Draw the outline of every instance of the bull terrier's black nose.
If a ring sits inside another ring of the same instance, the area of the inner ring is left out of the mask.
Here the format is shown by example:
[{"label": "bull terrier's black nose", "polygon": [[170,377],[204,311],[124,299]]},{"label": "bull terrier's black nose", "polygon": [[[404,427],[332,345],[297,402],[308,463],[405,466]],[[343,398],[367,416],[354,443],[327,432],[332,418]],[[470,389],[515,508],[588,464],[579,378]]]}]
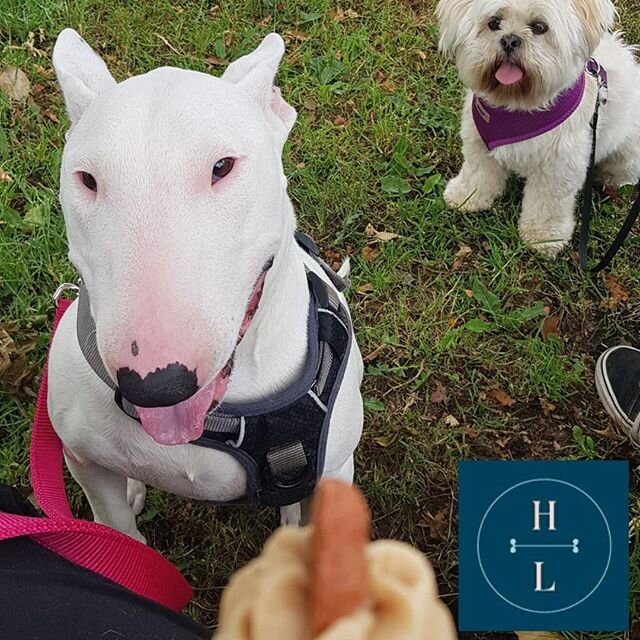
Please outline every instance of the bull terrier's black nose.
[{"label": "bull terrier's black nose", "polygon": [[510,54],[522,45],[523,41],[520,37],[514,34],[506,34],[501,39],[501,44],[503,49],[505,53]]},{"label": "bull terrier's black nose", "polygon": [[161,407],[175,405],[193,396],[198,389],[196,372],[190,370],[184,365],[177,362],[147,374],[143,379],[137,372],[125,367],[117,370],[117,380],[121,395],[132,404],[142,407]]}]

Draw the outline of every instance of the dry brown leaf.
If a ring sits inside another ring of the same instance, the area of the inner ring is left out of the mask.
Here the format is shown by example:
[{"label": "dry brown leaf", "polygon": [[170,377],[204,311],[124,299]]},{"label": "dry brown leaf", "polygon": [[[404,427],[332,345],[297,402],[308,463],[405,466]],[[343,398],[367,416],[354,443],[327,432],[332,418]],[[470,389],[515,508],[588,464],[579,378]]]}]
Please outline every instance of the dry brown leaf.
[{"label": "dry brown leaf", "polygon": [[542,396],[539,400],[542,410],[545,415],[549,415],[556,411],[557,406]]},{"label": "dry brown leaf", "polygon": [[385,79],[381,84],[384,89],[390,93],[395,93],[397,86],[395,82],[394,81],[390,79]]},{"label": "dry brown leaf", "polygon": [[315,101],[311,98],[307,97],[303,99],[302,103],[305,108],[310,111],[314,111],[317,109],[317,105]]},{"label": "dry brown leaf", "polygon": [[382,344],[377,347],[370,353],[364,356],[363,361],[367,363],[371,362],[377,359],[386,349],[386,344]]},{"label": "dry brown leaf", "polygon": [[495,401],[499,404],[504,407],[511,407],[517,402],[512,398],[496,384],[488,390],[488,395]]},{"label": "dry brown leaf", "polygon": [[0,72],[0,90],[7,95],[10,99],[18,101],[24,101],[29,96],[31,88],[29,80],[24,72],[14,66],[9,66]]},{"label": "dry brown leaf", "polygon": [[464,291],[465,295],[469,298],[474,298],[475,294],[474,294],[473,290],[469,289],[465,289]]},{"label": "dry brown leaf", "polygon": [[448,396],[447,391],[443,384],[439,381],[437,381],[435,390],[431,393],[430,398],[431,402],[435,404],[446,404],[448,401]]},{"label": "dry brown leaf", "polygon": [[372,292],[374,289],[373,285],[369,283],[365,283],[357,287],[356,292],[361,295]]},{"label": "dry brown leaf", "polygon": [[561,335],[559,329],[560,321],[560,317],[556,315],[548,315],[543,320],[541,329],[541,333],[543,340],[547,341],[551,335],[559,336]]},{"label": "dry brown leaf", "polygon": [[270,14],[266,16],[261,20],[257,22],[257,26],[262,27],[264,27],[268,25],[272,20],[272,15]]},{"label": "dry brown leaf", "polygon": [[449,539],[448,531],[449,527],[444,511],[440,511],[434,516],[429,512],[422,517],[418,524],[419,527],[425,528],[429,529],[429,534],[430,538],[441,541],[445,541]]},{"label": "dry brown leaf", "polygon": [[329,264],[334,271],[338,271],[342,265],[342,255],[335,251],[329,249],[324,252],[325,261]]},{"label": "dry brown leaf", "polygon": [[13,181],[13,179],[9,173],[0,168],[0,182],[2,182],[9,183]]},{"label": "dry brown leaf", "polygon": [[365,246],[362,250],[362,255],[364,260],[369,263],[373,262],[377,258],[379,254],[379,250],[377,247],[369,246]]},{"label": "dry brown leaf", "polygon": [[452,415],[449,415],[444,418],[444,421],[446,425],[454,428],[459,426],[460,422]]},{"label": "dry brown leaf", "polygon": [[351,9],[343,10],[339,7],[338,7],[333,14],[333,20],[337,22],[342,22],[348,19],[359,18],[360,16],[355,10]]},{"label": "dry brown leaf", "polygon": [[286,32],[286,36],[287,36],[292,40],[296,41],[301,42],[307,41],[309,39],[309,35],[307,33],[297,30],[291,30]]},{"label": "dry brown leaf", "polygon": [[424,61],[427,59],[427,55],[424,51],[420,50],[415,50],[416,55],[423,61]]},{"label": "dry brown leaf", "polygon": [[340,127],[345,127],[348,123],[347,119],[342,116],[336,116],[333,121],[333,125]]},{"label": "dry brown leaf", "polygon": [[383,231],[379,231],[374,228],[372,224],[368,224],[365,230],[365,235],[375,241],[383,242],[387,242],[400,237],[398,234],[390,232]]},{"label": "dry brown leaf", "polygon": [[27,356],[37,346],[37,338],[29,333],[17,342],[14,337],[18,329],[17,325],[0,324],[0,381],[5,388],[17,395],[33,396],[32,382],[35,376],[35,372]]},{"label": "dry brown leaf", "polygon": [[214,66],[227,66],[230,64],[228,60],[214,56],[207,56],[203,59],[207,65]]},{"label": "dry brown leaf", "polygon": [[465,260],[473,251],[469,246],[465,245],[461,245],[455,257],[452,267],[453,271],[458,271],[462,266]]},{"label": "dry brown leaf", "polygon": [[601,308],[606,309],[613,310],[619,307],[623,303],[627,302],[630,296],[628,292],[612,273],[605,274],[605,283],[610,294],[608,299],[604,300],[601,304]]},{"label": "dry brown leaf", "polygon": [[50,109],[45,109],[41,111],[42,115],[42,116],[50,120],[55,123],[59,123],[59,117]]},{"label": "dry brown leaf", "polygon": [[518,640],[562,640],[562,636],[558,634],[550,632],[515,632]]}]

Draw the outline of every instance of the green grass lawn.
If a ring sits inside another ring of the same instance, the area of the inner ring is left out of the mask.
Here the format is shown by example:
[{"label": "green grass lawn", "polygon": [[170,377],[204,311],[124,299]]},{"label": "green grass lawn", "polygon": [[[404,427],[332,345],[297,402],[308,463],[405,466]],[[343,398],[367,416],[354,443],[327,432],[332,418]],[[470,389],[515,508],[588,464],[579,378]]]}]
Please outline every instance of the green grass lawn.
[{"label": "green grass lawn", "polygon": [[[27,103],[12,103],[0,93],[0,356],[10,350],[14,361],[0,392],[0,480],[28,488],[28,442],[35,384],[43,363],[52,314],[51,295],[59,282],[75,277],[66,257],[63,223],[57,199],[57,175],[67,122],[49,58],[57,32],[72,25],[104,56],[117,80],[167,64],[220,74],[226,62],[256,46],[264,34],[275,29],[286,39],[288,49],[279,78],[286,99],[298,109],[299,119],[285,153],[286,171],[302,229],[311,233],[331,257],[352,253],[354,285],[350,298],[359,341],[368,364],[365,381],[366,425],[357,460],[357,478],[372,506],[376,535],[408,540],[427,553],[436,568],[443,598],[455,607],[457,588],[457,462],[465,458],[632,459],[631,517],[640,518],[640,467],[625,439],[611,431],[592,382],[595,360],[604,347],[624,341],[637,344],[640,318],[640,240],[633,235],[614,265],[613,275],[590,277],[580,274],[574,248],[552,263],[530,254],[520,245],[516,225],[521,189],[516,181],[491,213],[469,215],[446,210],[442,189],[461,161],[457,130],[462,92],[454,68],[439,57],[432,1],[359,0],[341,8],[327,0],[249,0],[234,3],[106,0],[100,3],[83,0],[0,0],[0,66],[15,65],[32,81]],[[189,612],[202,621],[214,625],[219,597],[230,573],[256,554],[278,520],[272,511],[256,515],[233,509],[215,509],[152,491],[142,518],[144,535],[182,569],[197,590]],[[630,189],[616,199],[600,198],[593,252],[600,252],[614,238]],[[640,532],[632,548],[632,618],[640,619]],[[640,42],[637,0],[620,0],[623,26],[630,41]],[[373,244],[368,226],[399,235],[388,242]],[[79,514],[90,515],[77,486],[72,497]],[[558,334],[542,335],[559,318]],[[640,638],[637,624],[631,638]]]}]

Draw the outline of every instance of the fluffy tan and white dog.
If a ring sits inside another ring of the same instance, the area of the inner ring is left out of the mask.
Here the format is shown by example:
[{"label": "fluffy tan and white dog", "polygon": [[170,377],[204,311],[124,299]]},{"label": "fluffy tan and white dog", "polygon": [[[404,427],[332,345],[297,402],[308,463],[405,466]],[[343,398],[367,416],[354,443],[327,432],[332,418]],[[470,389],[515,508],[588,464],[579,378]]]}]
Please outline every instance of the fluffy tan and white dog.
[{"label": "fluffy tan and white dog", "polygon": [[509,112],[533,112],[551,109],[579,80],[589,59],[593,56],[608,72],[608,101],[602,108],[598,130],[596,160],[599,179],[612,186],[634,183],[640,179],[640,68],[634,58],[634,49],[624,43],[620,34],[611,32],[616,18],[616,9],[610,0],[440,0],[437,10],[440,27],[440,47],[444,54],[455,59],[461,80],[468,90],[463,112],[461,132],[463,143],[464,164],[459,175],[449,182],[444,197],[449,206],[472,212],[489,209],[505,189],[509,171],[527,178],[519,227],[521,237],[526,244],[545,255],[555,257],[570,241],[575,227],[574,212],[577,196],[584,183],[589,164],[591,145],[591,122],[598,94],[598,80],[589,74],[580,105],[558,126],[534,138],[503,145],[490,151],[474,120],[474,96],[493,108]]}]

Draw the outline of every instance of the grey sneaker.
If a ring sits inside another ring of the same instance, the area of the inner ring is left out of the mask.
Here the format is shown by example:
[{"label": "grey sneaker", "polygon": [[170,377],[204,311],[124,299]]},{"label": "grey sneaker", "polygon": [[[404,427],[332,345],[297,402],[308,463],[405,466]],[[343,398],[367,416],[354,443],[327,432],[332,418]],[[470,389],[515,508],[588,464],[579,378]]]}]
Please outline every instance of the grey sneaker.
[{"label": "grey sneaker", "polygon": [[599,358],[596,369],[596,386],[602,402],[608,413],[618,425],[622,427],[629,436],[635,446],[640,447],[640,350],[626,346],[617,346],[608,350]]}]

